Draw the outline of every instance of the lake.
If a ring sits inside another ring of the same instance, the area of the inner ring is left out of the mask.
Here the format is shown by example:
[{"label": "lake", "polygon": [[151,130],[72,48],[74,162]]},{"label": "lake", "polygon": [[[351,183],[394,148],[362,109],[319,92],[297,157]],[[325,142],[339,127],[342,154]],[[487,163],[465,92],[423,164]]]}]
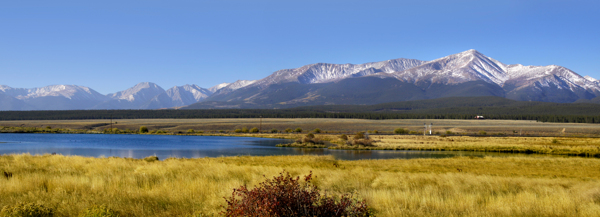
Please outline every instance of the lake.
[{"label": "lake", "polygon": [[52,153],[93,157],[110,156],[134,158],[143,158],[149,156],[156,156],[162,160],[170,157],[185,158],[215,157],[226,156],[260,156],[283,155],[331,155],[340,160],[387,159],[399,158],[403,159],[422,158],[443,158],[459,156],[514,156],[518,154],[496,153],[468,152],[442,151],[411,151],[379,150],[373,151],[363,150],[306,149],[283,147],[276,147],[277,144],[293,142],[291,140],[243,137],[197,136],[149,135],[102,134],[0,134],[0,154],[10,154],[29,153],[33,155],[40,155]]}]

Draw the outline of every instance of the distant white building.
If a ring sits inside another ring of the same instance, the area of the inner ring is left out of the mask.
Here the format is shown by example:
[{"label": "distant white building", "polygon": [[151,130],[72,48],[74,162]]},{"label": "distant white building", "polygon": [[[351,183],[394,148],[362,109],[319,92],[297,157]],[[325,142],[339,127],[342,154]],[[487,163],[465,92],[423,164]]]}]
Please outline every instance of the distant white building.
[{"label": "distant white building", "polygon": [[485,119],[484,116],[476,116],[475,119]]}]

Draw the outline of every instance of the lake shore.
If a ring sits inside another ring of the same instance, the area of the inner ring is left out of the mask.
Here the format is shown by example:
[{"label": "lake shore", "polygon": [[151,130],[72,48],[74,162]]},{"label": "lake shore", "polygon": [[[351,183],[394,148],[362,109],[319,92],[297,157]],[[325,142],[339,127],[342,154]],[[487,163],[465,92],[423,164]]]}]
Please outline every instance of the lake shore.
[{"label": "lake shore", "polygon": [[93,206],[104,206],[123,216],[218,216],[225,204],[223,197],[230,196],[234,188],[245,186],[251,187],[285,170],[294,176],[303,176],[313,172],[313,183],[329,195],[352,193],[363,199],[373,208],[377,216],[594,216],[600,216],[600,159],[588,158],[570,158],[520,157],[493,158],[463,157],[436,159],[342,161],[326,156],[227,157],[187,159],[167,159],[163,161],[117,158],[95,158],[54,155],[35,156],[27,155],[1,155],[0,160],[0,171],[12,172],[12,178],[0,180],[0,207],[14,205],[20,202],[41,204],[52,209],[57,216],[76,216]]},{"label": "lake shore", "polygon": [[[515,136],[497,135],[493,136],[477,134],[472,135],[458,134],[448,135],[444,134],[436,135],[389,135],[373,134],[369,137],[374,140],[373,144],[368,146],[356,145],[350,145],[337,134],[320,133],[322,134],[314,134],[317,138],[334,144],[326,147],[311,145],[288,145],[284,147],[307,148],[322,148],[352,150],[403,150],[426,151],[458,151],[481,152],[516,153],[592,157],[600,158],[600,138],[585,136],[545,136],[541,137],[533,136]],[[53,128],[17,127],[0,127],[0,133],[53,133],[76,134],[125,134],[158,135],[200,136],[252,137],[296,140],[304,137],[307,133],[241,133],[196,131],[190,132],[179,131],[175,132],[157,131],[145,133],[141,133],[134,131],[108,131],[101,132],[93,130]],[[349,135],[350,141],[353,135]]]}]

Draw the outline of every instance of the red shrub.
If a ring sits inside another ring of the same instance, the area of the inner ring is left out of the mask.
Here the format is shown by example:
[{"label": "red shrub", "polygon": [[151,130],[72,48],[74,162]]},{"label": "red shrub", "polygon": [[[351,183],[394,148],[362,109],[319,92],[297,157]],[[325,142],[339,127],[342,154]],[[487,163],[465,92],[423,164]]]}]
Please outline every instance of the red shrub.
[{"label": "red shrub", "polygon": [[291,216],[368,216],[371,215],[365,201],[356,199],[347,194],[337,198],[321,196],[317,187],[311,184],[312,172],[308,175],[304,177],[304,183],[299,182],[299,177],[294,178],[285,171],[278,176],[261,183],[256,188],[249,190],[244,186],[234,190],[230,198],[226,198],[227,206],[223,214],[226,216],[272,216],[276,217]]}]

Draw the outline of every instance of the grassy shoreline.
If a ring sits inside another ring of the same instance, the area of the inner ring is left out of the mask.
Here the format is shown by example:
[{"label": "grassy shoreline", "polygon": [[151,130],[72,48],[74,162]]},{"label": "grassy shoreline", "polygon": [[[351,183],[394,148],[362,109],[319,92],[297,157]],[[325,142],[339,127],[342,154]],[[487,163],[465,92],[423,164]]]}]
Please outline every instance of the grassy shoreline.
[{"label": "grassy shoreline", "polygon": [[364,199],[375,209],[378,216],[600,216],[600,169],[600,159],[588,158],[538,158],[518,157],[496,158],[459,157],[442,159],[380,160],[366,160],[350,161],[336,160],[330,156],[307,156],[231,157],[187,159],[167,159],[163,161],[117,158],[96,158],[54,155],[35,156],[27,155],[1,155],[0,160],[0,170],[14,173],[11,179],[0,178],[0,207],[23,202],[39,203],[52,208],[57,216],[75,216],[93,206],[104,206],[126,216],[217,216],[225,202],[223,198],[232,194],[232,189],[244,185],[250,187],[285,170],[296,176],[307,175],[311,170],[315,176],[314,184],[330,195],[353,193]]},{"label": "grassy shoreline", "polygon": [[[591,157],[600,158],[600,138],[564,136],[560,137],[504,136],[500,137],[488,136],[457,135],[449,136],[395,135],[370,135],[376,141],[372,146],[350,145],[346,145],[345,141],[340,139],[338,135],[330,134],[316,134],[316,137],[325,141],[332,142],[333,146],[308,145],[304,144],[281,145],[280,147],[309,148],[321,148],[355,150],[404,150],[427,151],[459,151],[482,152],[515,153],[535,154],[558,155]],[[297,133],[182,133],[145,133],[120,131],[119,134],[162,135],[195,136],[215,136],[248,137],[286,139],[295,140],[303,137],[307,134]],[[0,127],[0,133],[57,133],[80,134],[99,134],[104,133],[99,131],[76,129],[57,129],[22,127]]]}]

